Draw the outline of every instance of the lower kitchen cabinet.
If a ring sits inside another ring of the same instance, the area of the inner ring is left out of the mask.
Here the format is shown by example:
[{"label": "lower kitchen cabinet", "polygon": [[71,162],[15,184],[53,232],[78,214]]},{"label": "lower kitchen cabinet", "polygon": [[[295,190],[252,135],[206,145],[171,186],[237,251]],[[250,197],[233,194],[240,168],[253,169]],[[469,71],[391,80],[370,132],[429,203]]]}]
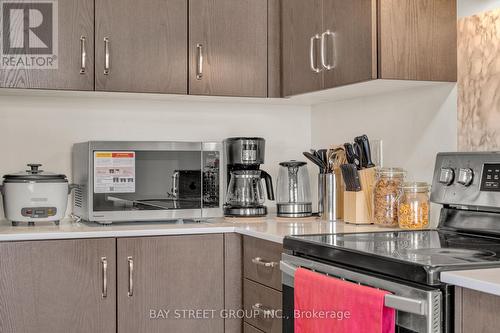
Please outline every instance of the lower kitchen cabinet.
[{"label": "lower kitchen cabinet", "polygon": [[[282,333],[282,321],[280,317],[282,314],[282,294],[281,273],[279,265],[283,248],[281,244],[276,243],[248,236],[243,236],[243,273],[244,277],[243,286],[243,306],[247,314],[244,325],[244,333],[253,333],[257,332],[274,333]],[[249,312],[253,315],[248,316]]]},{"label": "lower kitchen cabinet", "polygon": [[12,242],[0,243],[0,332],[33,333],[45,332],[60,333],[116,332],[115,255],[115,239],[86,239],[84,240],[67,240]]},{"label": "lower kitchen cabinet", "polygon": [[500,296],[497,296],[463,288],[458,288],[457,286],[455,296],[455,332],[460,333],[476,332],[487,333],[497,333],[500,329],[500,318],[498,315],[498,309],[500,309]]},{"label": "lower kitchen cabinet", "polygon": [[[224,332],[224,319],[219,315],[224,306],[224,236],[220,234],[195,235],[125,238],[117,240],[117,293],[118,333],[156,332],[215,333]],[[187,310],[213,310],[213,313],[191,312]]]}]

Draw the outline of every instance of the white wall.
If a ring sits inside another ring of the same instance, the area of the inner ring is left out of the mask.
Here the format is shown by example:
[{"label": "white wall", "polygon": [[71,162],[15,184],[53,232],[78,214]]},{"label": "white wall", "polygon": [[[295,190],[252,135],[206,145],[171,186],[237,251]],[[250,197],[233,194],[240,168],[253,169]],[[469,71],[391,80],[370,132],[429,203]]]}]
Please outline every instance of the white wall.
[{"label": "white wall", "polygon": [[0,175],[25,169],[28,162],[41,162],[44,170],[65,173],[71,180],[71,148],[73,143],[91,140],[157,140],[204,141],[215,140],[220,141],[229,136],[261,136],[267,139],[265,167],[273,176],[277,176],[278,162],[289,159],[300,158],[302,151],[310,147],[310,107],[241,103],[236,99],[231,99],[225,103],[171,101],[146,95],[110,95],[94,97],[88,95],[48,93],[45,97],[41,94],[15,94],[0,95]]},{"label": "white wall", "polygon": [[458,0],[457,7],[458,5],[458,16],[463,17],[473,15],[482,12],[498,8],[500,8],[500,0]]},{"label": "white wall", "polygon": [[402,167],[409,171],[409,178],[416,180],[431,181],[436,153],[440,151],[456,151],[457,124],[456,109],[456,84],[445,83],[441,85],[383,94],[379,95],[318,105],[312,108],[312,142],[315,147],[339,144],[350,141],[357,135],[366,134],[372,139],[383,139],[384,161],[385,166]]}]

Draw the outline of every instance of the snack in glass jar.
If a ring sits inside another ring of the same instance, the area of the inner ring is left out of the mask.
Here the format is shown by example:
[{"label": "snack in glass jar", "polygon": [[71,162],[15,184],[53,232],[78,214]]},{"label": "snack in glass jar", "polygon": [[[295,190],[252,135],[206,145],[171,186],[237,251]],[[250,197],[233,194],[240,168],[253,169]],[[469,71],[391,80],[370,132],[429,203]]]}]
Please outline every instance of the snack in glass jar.
[{"label": "snack in glass jar", "polygon": [[373,222],[376,224],[381,226],[394,227],[398,225],[398,205],[397,200],[399,195],[400,187],[404,180],[406,172],[403,168],[381,168],[376,171],[377,178],[373,192]]},{"label": "snack in glass jar", "polygon": [[430,209],[430,198],[429,196],[430,188],[429,184],[422,182],[411,182],[402,184],[401,189],[401,194],[398,200],[398,217],[399,227],[405,229],[421,229],[425,228],[429,225]]}]

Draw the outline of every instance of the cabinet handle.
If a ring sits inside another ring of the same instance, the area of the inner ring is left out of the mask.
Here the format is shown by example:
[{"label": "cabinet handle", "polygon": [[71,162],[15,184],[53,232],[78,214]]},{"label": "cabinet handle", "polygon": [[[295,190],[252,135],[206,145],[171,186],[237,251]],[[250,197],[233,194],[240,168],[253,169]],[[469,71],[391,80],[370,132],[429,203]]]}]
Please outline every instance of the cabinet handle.
[{"label": "cabinet handle", "polygon": [[256,313],[259,316],[263,315],[264,317],[268,318],[272,316],[273,315],[273,311],[270,309],[264,306],[260,303],[254,303],[256,304],[252,305],[252,308]]},{"label": "cabinet handle", "polygon": [[104,49],[105,53],[104,70],[104,75],[109,75],[110,71],[110,49],[109,47],[110,41],[108,37],[104,37]]},{"label": "cabinet handle", "polygon": [[107,258],[105,257],[101,257],[102,273],[102,298],[106,298],[107,296],[107,288],[108,290],[107,281],[107,266],[108,268]]},{"label": "cabinet handle", "polygon": [[131,297],[133,296],[133,274],[134,266],[133,257],[129,256],[127,257],[128,265],[129,282],[128,289],[128,296]]},{"label": "cabinet handle", "polygon": [[80,74],[85,74],[86,72],[86,55],[87,57],[86,50],[86,37],[82,36],[80,38],[81,56],[81,63]]},{"label": "cabinet handle", "polygon": [[315,34],[317,35],[312,36],[310,40],[310,64],[311,70],[315,73],[319,73],[323,70],[322,69],[317,67],[315,63],[317,63],[316,62],[315,41],[318,40],[322,39],[321,38],[319,34]]},{"label": "cabinet handle", "polygon": [[199,43],[196,45],[197,51],[197,59],[196,78],[197,80],[201,80],[203,77],[203,44]]},{"label": "cabinet handle", "polygon": [[279,265],[277,262],[267,261],[264,260],[260,257],[256,257],[252,259],[252,263],[268,268],[273,268]]},{"label": "cabinet handle", "polygon": [[[330,31],[331,30],[326,30],[321,36],[321,58],[322,66],[327,70],[331,70],[335,68],[336,66],[336,48],[335,37],[335,33]],[[331,37],[332,41],[332,53],[333,61],[331,65],[327,61],[327,51],[326,47],[327,37]]]}]

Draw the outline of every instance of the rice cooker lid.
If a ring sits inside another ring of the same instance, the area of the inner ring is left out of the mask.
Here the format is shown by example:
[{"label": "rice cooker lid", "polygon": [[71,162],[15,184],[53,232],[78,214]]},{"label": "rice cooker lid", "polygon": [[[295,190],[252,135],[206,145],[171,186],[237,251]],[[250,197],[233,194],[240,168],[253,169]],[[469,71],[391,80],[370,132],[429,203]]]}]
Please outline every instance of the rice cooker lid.
[{"label": "rice cooker lid", "polygon": [[58,174],[44,171],[39,169],[42,165],[40,164],[32,163],[26,165],[30,167],[30,170],[22,171],[17,173],[9,174],[3,176],[5,183],[12,182],[68,182],[67,177],[63,174]]}]

